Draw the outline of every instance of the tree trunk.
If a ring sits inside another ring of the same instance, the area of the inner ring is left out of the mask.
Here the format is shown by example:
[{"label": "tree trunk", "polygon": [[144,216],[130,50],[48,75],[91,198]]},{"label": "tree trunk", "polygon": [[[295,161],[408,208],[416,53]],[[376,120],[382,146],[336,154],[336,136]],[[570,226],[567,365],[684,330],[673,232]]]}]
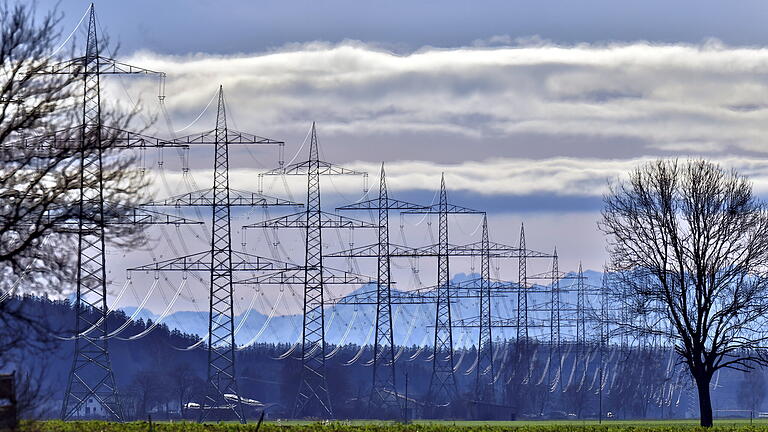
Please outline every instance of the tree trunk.
[{"label": "tree trunk", "polygon": [[713,426],[713,416],[710,389],[711,375],[702,374],[702,376],[694,376],[697,385],[700,411],[700,427],[709,427]]}]

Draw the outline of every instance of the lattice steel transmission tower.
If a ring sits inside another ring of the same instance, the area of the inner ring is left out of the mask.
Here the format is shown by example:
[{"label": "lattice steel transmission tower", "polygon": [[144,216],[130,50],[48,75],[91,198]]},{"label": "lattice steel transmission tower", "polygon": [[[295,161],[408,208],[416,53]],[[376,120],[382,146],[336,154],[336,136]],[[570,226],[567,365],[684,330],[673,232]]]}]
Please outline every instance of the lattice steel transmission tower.
[{"label": "lattice steel transmission tower", "polygon": [[[374,358],[382,358],[386,364],[392,365],[388,371],[377,371],[378,367],[373,367],[373,386],[368,407],[375,406],[385,408],[395,408],[399,411],[399,402],[395,392],[394,347],[390,290],[391,272],[389,254],[388,214],[389,206],[384,167],[382,163],[380,179],[379,197],[378,201],[379,223],[378,237],[379,249],[379,262],[377,274],[377,298],[374,349]],[[375,366],[379,366],[381,362],[376,362]]]},{"label": "lattice steel transmission tower", "polygon": [[[600,378],[598,391],[602,399],[602,391],[605,384],[604,377],[607,359],[605,357],[610,341],[610,331],[608,319],[609,318],[608,311],[609,311],[608,298],[609,280],[610,276],[604,266],[602,276],[600,294],[600,307],[599,330]],[[599,412],[600,416],[602,416],[602,412]]]},{"label": "lattice steel transmission tower", "polygon": [[456,395],[456,384],[453,372],[454,366],[452,328],[451,314],[449,257],[448,252],[448,210],[447,193],[443,174],[441,180],[439,208],[438,206],[439,225],[437,297],[435,325],[435,334],[433,350],[433,367],[429,390],[430,396],[436,397],[436,401],[450,400],[449,397]]},{"label": "lattice steel transmission tower", "polygon": [[390,198],[387,190],[385,169],[382,162],[379,186],[379,194],[378,198],[348,205],[337,208],[337,210],[374,210],[378,212],[377,274],[376,307],[372,386],[369,401],[369,415],[377,417],[392,417],[398,415],[400,411],[400,403],[396,393],[395,376],[395,366],[392,311],[389,224],[389,210],[410,210],[423,209],[427,207]]},{"label": "lattice steel transmission tower", "polygon": [[[632,319],[629,308],[629,303],[627,300],[629,293],[626,284],[622,284],[622,298],[620,303],[619,316],[619,327],[629,327]],[[629,331],[621,331],[619,335],[619,345],[622,353],[627,353],[630,348]]]},{"label": "lattice steel transmission tower", "polygon": [[442,175],[439,196],[439,203],[426,210],[413,210],[405,212],[411,214],[437,214],[439,221],[439,231],[437,249],[437,270],[435,330],[433,350],[433,363],[428,395],[430,400],[438,405],[446,405],[457,395],[456,380],[453,372],[454,366],[451,308],[450,272],[449,263],[450,259],[448,225],[448,214],[484,214],[484,212],[477,211],[454,205],[449,205],[448,201],[444,175]]},{"label": "lattice steel transmission tower", "polygon": [[301,206],[296,203],[260,194],[231,189],[229,181],[229,144],[283,146],[283,142],[233,130],[227,127],[226,105],[222,85],[219,89],[215,129],[171,140],[173,144],[196,145],[213,145],[215,154],[213,188],[196,191],[148,203],[145,206],[163,206],[184,207],[195,206],[212,207],[211,245],[210,252],[198,253],[130,269],[130,271],[208,271],[210,278],[210,306],[208,335],[207,390],[204,402],[201,406],[200,421],[206,420],[212,411],[219,414],[218,420],[225,419],[231,414],[242,423],[247,422],[242,407],[242,398],[238,389],[236,372],[233,297],[234,272],[279,271],[299,267],[291,264],[232,250],[231,233],[231,207]]},{"label": "lattice steel transmission tower", "polygon": [[[103,154],[107,149],[159,147],[171,146],[155,138],[104,126],[101,117],[100,80],[101,75],[127,74],[132,75],[165,75],[151,70],[121,63],[100,55],[94,7],[92,3],[89,13],[85,55],[58,63],[33,73],[51,75],[72,75],[81,77],[83,84],[81,123],[78,127],[62,130],[48,136],[25,139],[25,143],[44,142],[52,146],[77,144],[80,155],[80,192],[74,222],[78,245],[75,314],[75,351],[61,412],[62,419],[80,416],[83,403],[92,398],[102,406],[109,417],[120,421],[123,417],[109,354],[107,320],[105,250],[105,230],[109,224],[187,224],[189,220],[137,209],[131,209],[104,202]],[[92,311],[98,311],[95,317]]]},{"label": "lattice steel transmission tower", "polygon": [[[346,272],[342,272],[326,267],[323,262],[322,230],[329,228],[379,228],[374,224],[324,212],[321,210],[320,175],[362,175],[367,178],[365,173],[348,169],[320,160],[315,123],[312,123],[309,159],[267,172],[261,175],[307,175],[307,200],[306,211],[245,226],[249,228],[296,228],[305,229],[305,264],[303,268],[304,300],[301,359],[302,365],[300,383],[293,417],[298,417],[314,410],[324,417],[332,417],[333,413],[327,384],[325,367],[324,284],[354,284],[374,282]],[[291,283],[297,279],[294,271],[248,280],[259,283]]]},{"label": "lattice steel transmission tower", "polygon": [[439,205],[438,209],[439,225],[437,297],[435,324],[435,333],[433,349],[433,367],[428,394],[438,402],[449,401],[451,397],[456,395],[456,384],[453,372],[454,366],[452,328],[451,314],[449,257],[448,252],[448,206],[444,175],[442,175],[441,180]]},{"label": "lattice steel transmission tower", "polygon": [[550,371],[552,370],[552,362],[555,358],[558,362],[555,376],[553,379],[550,372],[549,381],[552,391],[561,381],[563,361],[560,357],[561,331],[561,319],[560,276],[557,248],[553,250],[552,271],[552,277],[550,303],[550,344],[549,357]]},{"label": "lattice steel transmission tower", "polygon": [[485,214],[483,220],[481,246],[482,251],[481,257],[480,297],[479,301],[480,319],[478,350],[478,361],[476,373],[476,384],[475,393],[481,401],[495,402],[494,381],[495,377],[493,359],[492,317],[491,313],[490,246],[487,218]]},{"label": "lattice steel transmission tower", "polygon": [[[231,226],[231,212],[229,192],[229,164],[227,138],[227,127],[223,88],[220,86],[219,92],[215,134],[215,161],[212,212],[212,229],[210,289],[208,368],[207,378],[208,390],[205,402],[211,407],[228,404],[225,395],[236,394],[237,400],[233,409],[241,423],[246,423],[236,379],[232,271]],[[200,421],[204,420],[209,410],[201,409]]]},{"label": "lattice steel transmission tower", "polygon": [[520,252],[518,260],[518,278],[519,290],[517,296],[517,341],[518,349],[522,347],[527,347],[529,335],[528,326],[529,322],[528,317],[528,292],[527,267],[526,244],[524,224],[521,224],[519,243]]},{"label": "lattice steel transmission tower", "polygon": [[586,329],[587,314],[586,307],[586,286],[583,274],[582,264],[580,261],[577,276],[577,293],[576,316],[576,341],[581,349],[586,349],[587,336]]},{"label": "lattice steel transmission tower", "polygon": [[[80,332],[81,322],[92,325],[86,316],[88,308],[102,309],[105,321],[102,332],[98,332],[96,338],[76,338],[75,356],[69,379],[61,414],[62,418],[66,419],[79,410],[80,406],[93,394],[106,410],[118,420],[122,420],[123,414],[117,394],[116,384],[111,364],[106,336],[106,275],[104,227],[97,223],[89,224],[84,223],[83,212],[88,204],[98,206],[100,215],[96,219],[103,219],[103,186],[99,180],[99,187],[95,190],[81,189],[79,206],[81,221],[78,227],[78,263],[76,313],[76,332]],[[85,149],[92,146],[101,147],[101,122],[99,76],[99,50],[95,24],[95,10],[91,4],[86,52],[82,60],[84,85],[82,119],[83,135],[83,156],[81,160],[82,177],[101,177],[102,160],[100,149],[97,153],[97,158],[89,160],[85,155]],[[98,377],[92,381],[85,377],[86,374],[94,374]],[[71,399],[75,400],[74,408],[68,408]],[[89,301],[90,296],[96,301]],[[85,183],[81,178],[81,184]]]}]

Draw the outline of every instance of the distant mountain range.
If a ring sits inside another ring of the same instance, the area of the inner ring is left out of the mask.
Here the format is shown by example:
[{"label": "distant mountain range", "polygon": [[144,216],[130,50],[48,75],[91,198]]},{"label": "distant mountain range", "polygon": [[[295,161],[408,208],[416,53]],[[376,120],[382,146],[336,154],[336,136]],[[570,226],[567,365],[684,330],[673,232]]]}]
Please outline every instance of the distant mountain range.
[{"label": "distant mountain range", "polygon": [[[253,308],[235,317],[236,343],[243,346],[255,343],[295,343],[301,335],[302,315],[275,315],[271,318]],[[359,344],[372,343],[372,331],[375,321],[375,305],[334,305],[326,308],[326,340],[332,344]],[[435,319],[434,304],[393,306],[394,336],[397,345],[429,345]],[[161,322],[186,334],[206,335],[208,330],[208,311],[180,311],[168,315]],[[550,301],[548,294],[534,293],[529,296],[529,321],[548,322],[548,313],[540,309],[546,309]],[[462,318],[469,319],[479,315],[479,305],[477,299],[455,299],[452,304],[452,317],[456,323]],[[516,295],[508,294],[503,297],[493,298],[492,311],[493,317],[511,318],[516,315]],[[561,280],[561,303],[564,309],[576,302],[575,279]],[[469,346],[475,343],[477,329],[462,330],[456,328],[454,338],[455,346]],[[156,321],[161,317],[145,309],[137,312],[137,307],[120,308],[130,317],[136,312],[136,319]],[[602,279],[602,272],[587,270],[583,272],[587,285],[592,288],[599,287]],[[452,283],[456,284],[479,278],[478,274],[459,273],[452,278]],[[344,298],[376,289],[374,285],[364,285],[351,293]],[[498,329],[496,335],[514,336],[514,329]],[[539,325],[531,331],[531,335],[547,332]],[[598,298],[590,296],[594,309],[599,307]],[[567,321],[567,313],[562,318]]]}]

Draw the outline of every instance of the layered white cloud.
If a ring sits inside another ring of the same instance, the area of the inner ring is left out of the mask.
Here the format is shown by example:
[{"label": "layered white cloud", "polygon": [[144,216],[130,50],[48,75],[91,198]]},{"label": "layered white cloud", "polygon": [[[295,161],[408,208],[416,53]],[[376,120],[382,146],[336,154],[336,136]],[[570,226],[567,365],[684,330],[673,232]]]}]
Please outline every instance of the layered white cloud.
[{"label": "layered white cloud", "polygon": [[[287,141],[287,159],[305,159],[307,148],[301,146],[311,122],[316,119],[324,159],[369,172],[374,195],[381,161],[386,161],[389,188],[394,197],[421,191],[418,199],[431,197],[443,172],[450,190],[477,194],[480,198],[470,206],[488,210],[504,196],[520,199],[490,215],[493,239],[514,244],[521,222],[525,221],[530,248],[548,251],[557,244],[562,259],[561,268],[573,270],[582,260],[586,268],[599,268],[605,259],[602,234],[597,230],[598,211],[592,207],[527,208],[526,199],[572,197],[597,198],[606,191],[608,182],[620,178],[635,166],[659,157],[705,157],[749,176],[762,196],[768,196],[768,96],[768,49],[726,47],[713,42],[700,45],[652,45],[646,43],[562,46],[537,41],[513,47],[426,48],[401,56],[356,41],[334,45],[318,43],[289,46],[271,52],[222,57],[203,54],[179,57],[140,52],[125,61],[168,73],[166,106],[176,129],[190,124],[209,102],[220,84],[225,87],[231,127]],[[305,178],[272,178],[259,182],[257,170],[273,164],[274,156],[232,148],[231,186],[280,196],[304,199]],[[324,205],[353,201],[362,197],[360,178],[323,178]],[[156,90],[154,81],[106,80],[114,97],[124,99],[123,85],[134,98],[141,93],[150,113],[158,108],[150,101]],[[164,176],[155,183],[157,197],[189,190],[191,181],[171,166],[177,162],[167,153]],[[194,154],[190,175],[201,188],[211,185],[212,151]],[[181,134],[213,128],[215,102],[205,114]],[[477,219],[452,225],[452,235],[476,234]],[[304,250],[299,237],[284,243],[299,261]],[[204,235],[186,238],[190,250],[204,250]],[[411,229],[423,237],[410,239],[414,245],[431,241],[423,225]],[[154,251],[167,257],[181,252],[161,243]],[[255,213],[237,216],[238,225],[267,216]],[[409,269],[402,270],[397,282],[407,284]],[[159,135],[167,134],[162,119],[154,127]],[[456,262],[453,271],[469,271],[469,266]],[[144,255],[132,259],[138,263],[147,261]],[[515,268],[505,266],[501,271],[514,273]]]},{"label": "layered white cloud", "polygon": [[[486,196],[496,195],[519,196],[539,195],[544,196],[598,197],[607,191],[609,183],[623,179],[630,170],[656,158],[650,156],[638,158],[618,159],[579,158],[517,159],[495,159],[480,161],[468,161],[458,164],[441,164],[423,161],[398,161],[385,164],[388,189],[393,192],[412,191],[434,191],[438,188],[441,175],[445,175],[447,187],[453,191],[463,191]],[[301,200],[306,186],[306,179],[302,177],[286,176],[266,177],[260,179],[256,170],[244,168],[230,169],[230,182],[233,188],[264,193],[283,197],[289,195]],[[768,196],[768,159],[729,156],[709,158],[727,169],[733,169],[751,179],[758,194]],[[334,198],[350,201],[362,198],[364,183],[358,176],[323,179],[325,193],[341,195]],[[156,195],[160,196],[175,192],[184,191],[184,174],[177,171],[165,173],[165,183],[159,180],[155,181]],[[378,183],[380,164],[359,161],[348,163],[349,167],[369,173],[367,184],[375,196]],[[213,171],[208,169],[194,171],[195,182],[200,185],[212,185]]]},{"label": "layered white cloud", "polygon": [[[288,46],[272,52],[222,57],[203,54],[179,57],[137,52],[129,62],[168,72],[167,105],[178,128],[194,119],[221,83],[240,128],[300,139],[311,120],[318,120],[324,138],[350,150],[358,160],[363,146],[373,160],[425,159],[427,149],[443,161],[480,160],[495,156],[522,157],[576,156],[583,154],[600,157],[600,153],[636,157],[650,153],[673,152],[686,154],[768,152],[764,140],[768,127],[768,48],[729,48],[714,42],[698,45],[652,45],[647,43],[563,46],[545,44],[500,48],[423,49],[407,55],[395,55],[355,41],[336,45],[317,43]],[[343,150],[331,148],[331,152],[345,154]]]},{"label": "layered white cloud", "polygon": [[[609,183],[624,179],[631,170],[657,158],[649,156],[640,158],[618,159],[576,158],[559,157],[538,160],[530,159],[494,159],[482,161],[469,161],[454,165],[443,165],[424,162],[396,162],[386,167],[389,187],[398,190],[421,189],[434,189],[439,176],[444,172],[450,188],[485,195],[549,195],[587,197],[601,196],[607,189]],[[716,156],[708,159],[715,163],[749,177],[758,193],[768,196],[768,159],[729,156],[725,157]],[[377,167],[358,162],[357,167],[375,173]]]}]

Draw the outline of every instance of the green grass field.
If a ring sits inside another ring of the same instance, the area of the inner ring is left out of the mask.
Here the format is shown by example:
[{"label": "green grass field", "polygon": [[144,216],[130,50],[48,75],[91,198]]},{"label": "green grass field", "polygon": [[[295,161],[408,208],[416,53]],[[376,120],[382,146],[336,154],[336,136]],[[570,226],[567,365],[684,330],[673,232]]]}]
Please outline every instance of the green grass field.
[{"label": "green grass field", "polygon": [[[441,431],[498,432],[512,430],[520,432],[568,432],[572,431],[607,432],[668,432],[700,430],[697,420],[622,421],[618,420],[604,421],[601,425],[596,421],[507,421],[493,422],[471,421],[434,421],[422,420],[406,425],[397,423],[368,420],[353,420],[355,421],[316,422],[296,421],[266,422],[260,427],[260,432],[347,432],[437,432]],[[40,422],[21,422],[20,431],[29,432],[150,432],[150,425],[146,422],[112,423],[96,421],[70,422],[50,421]],[[202,424],[183,422],[157,422],[152,424],[151,432],[175,432],[179,431],[208,432],[251,431],[256,429],[255,422],[244,426],[236,423]],[[740,431],[747,432],[751,431],[768,432],[768,419],[755,419],[751,425],[748,419],[724,419],[715,421],[715,427],[709,430],[715,432]]]}]

